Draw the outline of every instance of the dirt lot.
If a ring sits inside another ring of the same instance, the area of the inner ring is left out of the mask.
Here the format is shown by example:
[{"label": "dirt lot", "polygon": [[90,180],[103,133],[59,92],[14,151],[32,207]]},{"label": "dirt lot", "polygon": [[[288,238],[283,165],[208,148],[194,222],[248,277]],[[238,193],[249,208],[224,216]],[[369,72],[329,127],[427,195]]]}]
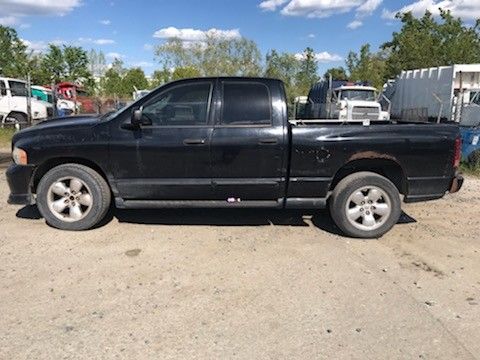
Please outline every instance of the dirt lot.
[{"label": "dirt lot", "polygon": [[340,237],[327,214],[318,213],[311,216],[296,212],[258,211],[118,211],[110,222],[99,229],[80,233],[61,232],[46,226],[34,208],[6,206],[7,190],[3,166],[0,177],[0,359],[99,359],[103,358],[148,359],[190,358],[287,359],[366,359],[480,359],[480,180],[469,177],[464,191],[436,202],[406,206],[402,223],[381,240],[361,241]]}]

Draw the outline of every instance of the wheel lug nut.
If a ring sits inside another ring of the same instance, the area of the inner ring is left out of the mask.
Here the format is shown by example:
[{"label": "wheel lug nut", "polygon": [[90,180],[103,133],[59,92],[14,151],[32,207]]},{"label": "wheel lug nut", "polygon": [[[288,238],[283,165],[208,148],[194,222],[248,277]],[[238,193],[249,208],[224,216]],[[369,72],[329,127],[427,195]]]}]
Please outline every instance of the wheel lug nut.
[{"label": "wheel lug nut", "polygon": [[363,212],[364,210],[364,208],[361,208],[360,211]]}]

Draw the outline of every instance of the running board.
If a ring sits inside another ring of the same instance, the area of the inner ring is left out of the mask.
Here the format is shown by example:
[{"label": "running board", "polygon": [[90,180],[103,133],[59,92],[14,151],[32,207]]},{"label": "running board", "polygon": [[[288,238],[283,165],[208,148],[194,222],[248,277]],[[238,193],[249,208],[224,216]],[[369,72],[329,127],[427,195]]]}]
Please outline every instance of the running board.
[{"label": "running board", "polygon": [[116,197],[115,202],[117,208],[126,209],[147,209],[178,208],[282,208],[283,204],[283,200],[273,201],[236,201],[232,202],[219,200],[206,200],[194,201],[190,200],[186,201],[180,200],[124,200]]}]

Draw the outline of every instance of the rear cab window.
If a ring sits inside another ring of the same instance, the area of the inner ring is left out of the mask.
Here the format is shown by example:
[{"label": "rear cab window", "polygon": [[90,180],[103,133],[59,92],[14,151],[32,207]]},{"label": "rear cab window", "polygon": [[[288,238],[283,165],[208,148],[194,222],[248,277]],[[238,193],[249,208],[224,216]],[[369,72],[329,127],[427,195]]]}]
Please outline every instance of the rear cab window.
[{"label": "rear cab window", "polygon": [[246,82],[240,81],[225,81],[223,84],[223,96],[221,118],[220,125],[229,126],[271,126],[272,122],[271,95],[268,87],[264,84],[260,82],[250,81]]}]

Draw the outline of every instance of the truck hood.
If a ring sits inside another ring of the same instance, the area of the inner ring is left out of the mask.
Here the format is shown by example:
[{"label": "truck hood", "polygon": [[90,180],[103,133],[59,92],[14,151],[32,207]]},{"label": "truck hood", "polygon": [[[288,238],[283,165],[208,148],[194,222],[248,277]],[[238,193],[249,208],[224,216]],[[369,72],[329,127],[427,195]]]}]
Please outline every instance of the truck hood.
[{"label": "truck hood", "polygon": [[35,125],[25,129],[15,134],[12,140],[14,144],[17,140],[36,135],[46,132],[50,133],[53,132],[57,133],[59,132],[63,132],[75,129],[85,129],[93,126],[99,123],[100,116],[92,116],[85,115],[81,116],[75,116],[55,118],[46,120],[39,123]]}]

